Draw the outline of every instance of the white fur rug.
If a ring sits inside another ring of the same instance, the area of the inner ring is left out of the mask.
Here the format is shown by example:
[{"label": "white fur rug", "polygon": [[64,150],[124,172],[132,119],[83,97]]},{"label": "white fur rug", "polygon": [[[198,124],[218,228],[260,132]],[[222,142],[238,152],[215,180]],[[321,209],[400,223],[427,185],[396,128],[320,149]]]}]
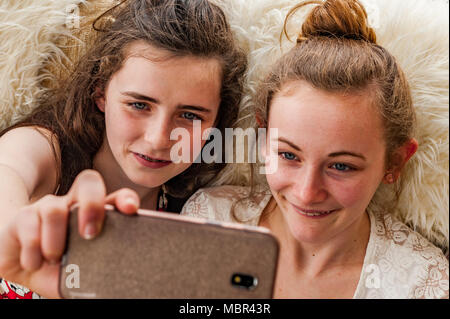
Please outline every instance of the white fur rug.
[{"label": "white fur rug", "polygon": [[[449,227],[449,99],[449,11],[448,2],[441,0],[366,0],[370,20],[376,29],[378,43],[386,47],[398,59],[409,79],[419,120],[417,136],[420,148],[403,175],[406,186],[401,198],[399,209],[394,212],[402,220],[442,247],[448,249]],[[67,8],[74,4],[93,2],[85,0],[1,0],[0,5],[0,129],[7,127],[28,113],[33,107],[33,97],[44,88],[39,85],[48,74],[38,72],[47,61],[65,61],[65,55],[55,44],[55,39],[69,31],[64,25],[67,21]],[[249,55],[250,66],[248,74],[246,97],[243,102],[240,125],[249,126],[253,124],[253,120],[246,111],[251,105],[256,84],[263,76],[267,69],[282,53],[287,51],[293,44],[284,39],[281,46],[278,40],[286,12],[298,1],[289,0],[212,0],[223,7],[240,43]],[[230,165],[214,184],[243,183],[247,180],[247,168],[242,165]],[[381,186],[375,197],[372,207],[389,207],[389,195],[393,190]],[[298,12],[289,25],[289,33],[294,39],[303,18],[303,12]]]},{"label": "white fur rug", "polygon": [[65,27],[68,20],[68,12],[71,6],[79,4],[82,0],[1,0],[0,5],[0,125],[0,130],[15,122],[29,112],[33,107],[33,97],[43,89],[39,85],[48,75],[39,73],[45,61],[51,59],[65,59],[64,54],[54,42],[59,36],[69,34],[69,29]]}]

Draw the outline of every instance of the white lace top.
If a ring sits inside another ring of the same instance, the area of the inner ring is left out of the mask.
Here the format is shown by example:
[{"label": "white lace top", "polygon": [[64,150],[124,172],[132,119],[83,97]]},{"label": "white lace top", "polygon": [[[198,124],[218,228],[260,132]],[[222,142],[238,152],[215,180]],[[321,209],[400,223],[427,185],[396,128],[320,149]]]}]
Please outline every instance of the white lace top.
[{"label": "white lace top", "polygon": [[[388,214],[380,214],[369,212],[371,227],[370,237],[358,285],[353,297],[357,299],[388,298],[402,299],[407,298],[449,298],[449,262],[440,249],[434,246],[422,236]],[[239,222],[250,225],[258,225],[260,215],[271,198],[271,193],[267,191],[262,193],[252,200],[247,199],[249,188],[233,186],[220,186],[197,191],[186,203],[180,214],[229,222]],[[232,216],[231,208],[234,204],[234,216]]]}]

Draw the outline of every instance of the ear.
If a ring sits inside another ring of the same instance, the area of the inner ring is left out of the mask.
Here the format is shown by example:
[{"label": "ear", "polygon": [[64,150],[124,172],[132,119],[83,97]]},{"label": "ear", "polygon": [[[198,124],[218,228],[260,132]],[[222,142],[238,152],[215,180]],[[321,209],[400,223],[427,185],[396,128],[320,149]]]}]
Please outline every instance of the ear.
[{"label": "ear", "polygon": [[393,184],[399,179],[401,172],[406,164],[409,160],[416,152],[418,148],[418,142],[413,138],[397,149],[395,153],[392,160],[391,167],[384,177],[383,182],[387,184]]},{"label": "ear", "polygon": [[99,110],[104,113],[105,111],[105,95],[103,91],[99,88],[97,87],[95,90],[95,102]]}]

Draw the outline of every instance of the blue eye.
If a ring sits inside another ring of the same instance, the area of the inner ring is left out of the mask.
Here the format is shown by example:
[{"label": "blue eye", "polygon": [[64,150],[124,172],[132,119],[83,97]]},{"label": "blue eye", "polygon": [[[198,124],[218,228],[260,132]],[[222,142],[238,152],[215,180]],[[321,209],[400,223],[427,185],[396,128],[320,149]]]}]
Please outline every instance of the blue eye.
[{"label": "blue eye", "polygon": [[182,117],[186,119],[191,121],[196,120],[201,120],[201,118],[195,114],[190,112],[186,112],[182,114]]},{"label": "blue eye", "polygon": [[353,168],[345,164],[341,163],[337,163],[332,165],[332,168],[334,168],[338,171],[342,171],[341,172],[354,170]]},{"label": "blue eye", "polygon": [[147,106],[147,104],[140,102],[132,102],[134,103],[129,103],[129,105],[133,108],[137,110],[144,110]]},{"label": "blue eye", "polygon": [[292,161],[296,159],[297,158],[294,154],[287,152],[283,152],[279,153],[282,158],[288,160],[288,161]]}]

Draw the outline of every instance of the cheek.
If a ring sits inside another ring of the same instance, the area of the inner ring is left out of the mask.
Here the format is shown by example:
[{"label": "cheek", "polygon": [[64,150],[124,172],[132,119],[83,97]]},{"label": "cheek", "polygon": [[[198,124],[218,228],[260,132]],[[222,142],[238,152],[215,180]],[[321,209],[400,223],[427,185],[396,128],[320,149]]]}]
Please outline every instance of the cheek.
[{"label": "cheek", "polygon": [[329,190],[335,200],[344,207],[357,207],[363,209],[367,207],[370,201],[374,194],[378,184],[374,184],[368,183],[366,179],[361,179],[361,180],[344,183],[336,183],[329,186]]},{"label": "cheek", "polygon": [[109,112],[105,112],[105,123],[107,135],[110,142],[124,142],[130,140],[140,135],[140,129],[138,123],[122,112],[116,112],[113,111]]},{"label": "cheek", "polygon": [[281,167],[278,167],[275,173],[271,174],[267,174],[266,177],[268,184],[273,193],[276,193],[281,191],[290,185],[290,177],[293,174],[289,174],[289,170]]},{"label": "cheek", "polygon": [[382,180],[384,172],[383,171],[383,158],[380,158],[377,165],[373,165],[362,172],[356,177],[345,182],[335,183],[330,187],[333,191],[333,195],[343,206],[358,206],[365,210],[378,188]]}]

